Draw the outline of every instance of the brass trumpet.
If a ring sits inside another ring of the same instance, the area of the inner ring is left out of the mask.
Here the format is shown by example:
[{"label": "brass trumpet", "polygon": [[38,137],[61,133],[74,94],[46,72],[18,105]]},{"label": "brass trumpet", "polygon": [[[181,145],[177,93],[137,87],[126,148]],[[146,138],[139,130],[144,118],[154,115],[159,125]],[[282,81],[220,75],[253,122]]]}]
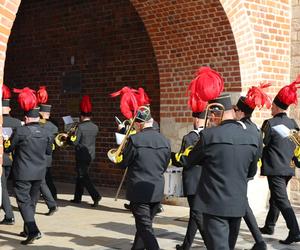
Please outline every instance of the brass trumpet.
[{"label": "brass trumpet", "polygon": [[55,142],[58,147],[63,147],[67,145],[67,139],[72,136],[75,135],[78,127],[78,123],[74,123],[71,127],[67,132],[58,133],[55,137]]}]

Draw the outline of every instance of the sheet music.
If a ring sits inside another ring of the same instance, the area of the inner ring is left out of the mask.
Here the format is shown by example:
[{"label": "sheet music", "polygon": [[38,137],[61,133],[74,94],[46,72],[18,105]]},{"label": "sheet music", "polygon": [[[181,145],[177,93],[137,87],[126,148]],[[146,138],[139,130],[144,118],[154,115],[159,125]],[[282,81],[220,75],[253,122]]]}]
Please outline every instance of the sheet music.
[{"label": "sheet music", "polygon": [[71,124],[74,123],[74,122],[71,116],[69,115],[67,116],[63,116],[62,118],[64,122],[65,125]]},{"label": "sheet music", "polygon": [[4,127],[2,128],[3,138],[6,139],[7,139],[11,137],[13,131],[11,127]]}]

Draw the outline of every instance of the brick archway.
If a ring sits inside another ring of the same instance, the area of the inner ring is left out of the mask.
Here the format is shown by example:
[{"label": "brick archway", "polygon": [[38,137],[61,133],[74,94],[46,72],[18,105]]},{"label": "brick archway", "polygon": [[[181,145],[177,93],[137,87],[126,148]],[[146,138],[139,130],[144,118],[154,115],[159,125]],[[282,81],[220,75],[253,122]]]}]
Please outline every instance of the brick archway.
[{"label": "brick archway", "polygon": [[[276,92],[280,86],[290,82],[290,22],[291,10],[290,1],[284,0],[275,2],[259,0],[254,2],[249,0],[238,1],[226,0],[217,1],[213,0],[155,0],[151,1],[141,0],[130,0],[132,4],[142,19],[147,30],[153,46],[158,67],[161,92],[160,102],[161,106],[160,112],[162,123],[168,123],[168,119],[172,117],[179,123],[186,124],[190,113],[187,109],[185,96],[186,84],[192,77],[198,66],[202,64],[209,64],[222,73],[226,81],[226,90],[238,92],[247,88],[252,82],[269,81],[273,83],[272,93]],[[1,21],[0,32],[0,72],[1,82],[3,82],[3,77],[7,45],[12,26],[16,16],[21,0],[2,0],[0,4]],[[175,129],[176,137],[180,138],[185,131]]]}]

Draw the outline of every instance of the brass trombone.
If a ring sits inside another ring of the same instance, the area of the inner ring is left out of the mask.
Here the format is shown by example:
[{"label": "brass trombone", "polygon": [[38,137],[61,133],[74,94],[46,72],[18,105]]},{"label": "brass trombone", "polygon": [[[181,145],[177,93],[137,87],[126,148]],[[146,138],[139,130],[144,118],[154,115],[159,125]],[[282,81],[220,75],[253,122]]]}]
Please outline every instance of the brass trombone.
[{"label": "brass trombone", "polygon": [[209,103],[206,108],[204,128],[207,128],[217,126],[221,123],[225,110],[224,106],[222,104],[218,103]]}]

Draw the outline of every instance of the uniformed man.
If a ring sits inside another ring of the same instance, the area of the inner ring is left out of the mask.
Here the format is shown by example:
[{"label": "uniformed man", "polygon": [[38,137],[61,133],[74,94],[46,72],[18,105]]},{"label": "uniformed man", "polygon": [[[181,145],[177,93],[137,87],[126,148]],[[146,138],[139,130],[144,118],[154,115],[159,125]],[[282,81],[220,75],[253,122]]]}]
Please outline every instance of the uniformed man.
[{"label": "uniformed man", "polygon": [[18,205],[20,212],[24,221],[24,232],[21,232],[22,236],[27,236],[27,239],[20,243],[26,245],[34,242],[34,240],[41,238],[41,234],[36,224],[34,216],[35,212],[35,206],[37,201],[41,183],[45,176],[47,164],[46,155],[52,154],[52,142],[47,131],[39,125],[39,108],[35,108],[37,104],[36,97],[34,91],[28,88],[25,88],[21,90],[16,90],[15,92],[19,93],[18,101],[21,107],[24,111],[25,126],[16,128],[15,132],[13,133],[10,145],[5,142],[5,152],[9,153],[14,151],[13,174],[15,186],[14,187]]},{"label": "uniformed man", "polygon": [[[205,243],[208,250],[225,249],[234,249],[239,230],[241,218],[245,215],[247,204],[247,178],[253,177],[257,171],[258,149],[258,138],[248,131],[244,125],[234,120],[234,113],[229,95],[223,95],[211,102],[221,103],[224,107],[222,121],[219,126],[205,129],[200,133],[200,139],[189,155],[188,160],[188,164],[193,165],[202,165],[202,172],[193,209],[199,213],[203,214],[203,221],[205,236]],[[199,220],[197,214],[194,219]]]},{"label": "uniformed man", "polygon": [[262,169],[261,173],[263,176],[267,176],[270,191],[269,210],[266,218],[264,227],[260,228],[260,231],[264,234],[272,235],[280,212],[281,212],[286,222],[289,232],[288,237],[284,240],[278,241],[283,244],[289,244],[300,241],[300,233],[297,219],[289,200],[286,188],[290,180],[295,174],[294,168],[289,167],[294,154],[295,145],[287,138],[283,138],[271,128],[281,124],[291,129],[299,130],[299,128],[295,121],[287,116],[286,111],[290,104],[297,104],[297,89],[296,84],[300,84],[300,80],[298,76],[298,80],[282,88],[275,97],[273,101],[271,110],[273,118],[264,121],[262,128],[264,135],[263,141],[264,145],[262,159]]},{"label": "uniformed man", "polygon": [[[119,133],[126,134],[126,130],[124,125],[119,123],[118,128]],[[158,130],[156,131],[160,132],[160,128],[158,122],[153,119],[153,129]],[[157,209],[157,213],[160,213],[164,211],[162,204],[160,204]],[[131,210],[131,204],[129,203],[130,204],[125,203],[124,206],[125,209],[130,210]]]},{"label": "uniformed man", "polygon": [[130,202],[131,206],[131,210],[135,218],[135,222],[137,231],[135,237],[132,249],[138,249],[159,250],[159,245],[153,232],[152,221],[163,197],[164,183],[164,173],[169,163],[171,151],[169,141],[161,134],[153,128],[153,121],[149,109],[144,109],[139,111],[135,120],[135,126],[138,133],[130,136],[123,152],[116,160],[121,168],[128,168],[126,197]]},{"label": "uniformed man", "polygon": [[94,207],[98,206],[99,202],[102,198],[94,186],[89,176],[89,168],[92,162],[95,158],[95,148],[96,138],[99,130],[97,125],[91,121],[92,104],[89,96],[84,95],[80,104],[81,113],[80,118],[80,122],[76,130],[75,136],[71,136],[70,139],[71,143],[75,146],[75,151],[76,165],[77,177],[75,189],[74,198],[71,202],[80,204],[85,187],[92,198],[93,202],[92,206]]},{"label": "uniformed man", "polygon": [[[249,89],[246,96],[241,96],[238,101],[235,108],[234,107],[236,119],[244,123],[249,131],[254,134],[258,138],[259,142],[259,157],[261,157],[263,145],[262,144],[262,136],[260,130],[254,122],[250,119],[254,110],[257,106],[260,108],[265,105],[269,109],[271,105],[270,98],[263,92],[263,88],[266,88],[270,86],[269,84],[261,84],[260,87],[253,87]],[[247,204],[245,217],[243,217],[252,235],[255,240],[255,243],[251,250],[266,250],[267,246],[262,236],[257,224],[256,219],[248,202]]]},{"label": "uniformed man", "polygon": [[[10,201],[8,192],[7,187],[7,181],[11,171],[12,161],[12,154],[10,154],[4,153],[3,158],[3,172],[1,177],[2,191],[2,207],[5,214],[4,218],[0,223],[0,224],[13,225],[15,222],[15,220],[12,208]],[[11,93],[9,89],[6,85],[2,84],[2,104],[3,124],[3,128],[10,128],[13,130],[17,129],[16,128],[21,126],[21,121],[18,119],[11,117],[10,114],[11,109],[10,106],[10,101]]]},{"label": "uniformed man", "polygon": [[183,137],[181,146],[180,151],[176,154],[172,153],[172,164],[179,167],[183,167],[182,177],[183,185],[183,190],[184,194],[187,198],[190,210],[189,220],[185,237],[182,245],[176,245],[176,250],[188,250],[190,249],[197,231],[197,228],[200,228],[200,233],[203,239],[205,238],[203,228],[202,218],[200,216],[200,223],[197,227],[197,222],[194,218],[193,206],[198,185],[200,180],[201,172],[201,167],[197,165],[195,166],[188,166],[180,161],[180,156],[186,152],[190,146],[194,146],[198,142],[200,138],[199,133],[204,128],[205,118],[205,111],[201,112],[192,112],[193,122],[193,130]]},{"label": "uniformed man", "polygon": [[[49,210],[46,215],[50,216],[54,214],[58,209],[56,201],[57,197],[57,191],[52,179],[51,171],[52,163],[52,154],[47,156],[47,168],[46,175],[41,184],[41,188],[40,190],[42,195]],[[49,133],[53,141],[55,136],[58,132],[58,128],[50,121],[49,121],[51,109],[51,105],[47,104],[48,98],[48,94],[45,86],[41,86],[37,93],[37,97],[40,109],[39,111],[40,117],[40,125],[46,129]],[[54,148],[54,143],[53,146]]]}]

